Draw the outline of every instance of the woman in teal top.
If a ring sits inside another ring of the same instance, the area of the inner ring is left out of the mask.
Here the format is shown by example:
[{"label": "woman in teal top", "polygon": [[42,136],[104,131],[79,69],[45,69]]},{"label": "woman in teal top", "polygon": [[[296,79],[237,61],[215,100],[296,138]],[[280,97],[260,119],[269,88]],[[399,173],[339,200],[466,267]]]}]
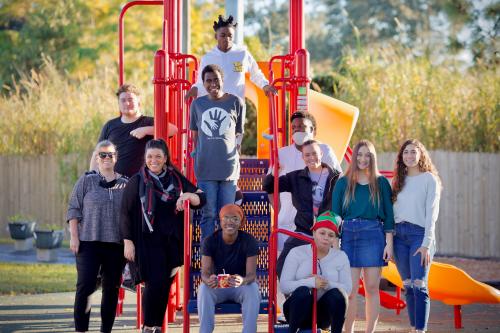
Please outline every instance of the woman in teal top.
[{"label": "woman in teal top", "polygon": [[[388,180],[379,174],[377,166],[376,152],[372,143],[366,140],[361,140],[353,149],[353,159],[344,176],[336,184],[333,194],[333,211],[344,219],[341,240],[341,249],[347,254],[350,263],[353,286],[357,286],[362,272],[366,297],[365,307],[367,326],[365,332],[374,332],[380,311],[379,286],[381,275],[381,269],[393,255],[393,240],[394,218],[391,198],[392,192]],[[358,288],[354,287],[349,296],[349,304],[344,328],[347,333],[353,332],[355,316],[357,311],[355,299]]]}]

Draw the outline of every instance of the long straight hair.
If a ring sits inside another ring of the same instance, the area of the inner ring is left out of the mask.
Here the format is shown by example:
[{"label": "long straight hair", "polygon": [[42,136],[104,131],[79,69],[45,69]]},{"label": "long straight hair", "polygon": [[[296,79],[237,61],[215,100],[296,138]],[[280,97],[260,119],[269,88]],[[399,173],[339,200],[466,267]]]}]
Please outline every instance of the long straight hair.
[{"label": "long straight hair", "polygon": [[370,160],[368,168],[370,199],[373,205],[379,205],[380,201],[379,188],[377,179],[380,175],[377,165],[377,157],[374,145],[369,140],[360,140],[355,146],[353,150],[352,159],[345,174],[347,178],[347,187],[343,202],[343,207],[347,208],[350,203],[354,200],[354,195],[358,180],[358,175],[361,170],[358,168],[357,161],[357,156],[361,147],[365,147],[369,150],[370,156]]},{"label": "long straight hair", "polygon": [[409,139],[404,142],[400,148],[395,162],[394,175],[392,182],[392,199],[393,203],[396,202],[398,194],[402,191],[408,171],[407,167],[403,161],[403,153],[407,146],[411,144],[415,146],[420,152],[420,158],[418,162],[418,167],[420,172],[429,172],[436,178],[438,185],[441,190],[442,184],[437,170],[434,165],[426,148],[419,140],[415,139]]}]

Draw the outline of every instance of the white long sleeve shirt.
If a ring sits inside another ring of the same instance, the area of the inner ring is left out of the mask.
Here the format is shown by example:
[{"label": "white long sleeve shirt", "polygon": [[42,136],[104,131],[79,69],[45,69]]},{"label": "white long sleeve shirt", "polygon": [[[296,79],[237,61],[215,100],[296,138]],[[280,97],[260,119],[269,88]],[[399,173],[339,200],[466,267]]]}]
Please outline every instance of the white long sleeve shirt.
[{"label": "white long sleeve shirt", "polygon": [[223,71],[223,91],[237,96],[245,100],[245,73],[249,72],[251,81],[261,88],[262,88],[270,83],[259,68],[257,63],[245,46],[241,46],[234,44],[232,48],[226,52],[220,51],[217,46],[208,52],[201,58],[197,81],[194,85],[198,88],[198,97],[208,94],[203,86],[203,81],[201,75],[203,68],[208,65],[213,64],[220,66]]},{"label": "white long sleeve shirt", "polygon": [[435,241],[435,226],[439,213],[440,188],[436,179],[429,171],[415,176],[406,176],[404,185],[401,191],[398,195],[393,207],[394,213],[395,223],[408,222],[418,225],[425,228],[424,238],[421,246],[429,248]]},{"label": "white long sleeve shirt", "polygon": [[[280,281],[280,289],[285,294],[290,294],[299,287],[304,286],[311,288],[315,288],[315,278],[311,277],[312,271],[312,250],[311,245],[307,244],[292,249],[287,256],[282,271]],[[349,295],[352,289],[352,281],[349,261],[347,255],[341,250],[332,248],[327,255],[318,261],[317,275],[327,279],[329,283],[327,289],[318,289],[317,294],[319,300],[329,289],[337,288]]]}]

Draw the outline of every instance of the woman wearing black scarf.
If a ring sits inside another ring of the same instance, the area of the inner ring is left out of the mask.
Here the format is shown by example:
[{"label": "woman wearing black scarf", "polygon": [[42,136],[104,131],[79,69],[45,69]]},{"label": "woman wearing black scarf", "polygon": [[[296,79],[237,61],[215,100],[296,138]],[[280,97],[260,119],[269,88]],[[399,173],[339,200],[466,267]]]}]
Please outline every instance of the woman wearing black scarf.
[{"label": "woman wearing black scarf", "polygon": [[126,259],[135,263],[135,283],[144,282],[145,286],[143,297],[144,325],[143,332],[160,332],[166,309],[170,287],[178,267],[183,264],[183,207],[184,201],[188,200],[193,208],[201,208],[206,201],[204,193],[190,182],[171,164],[169,151],[165,142],[160,139],[149,141],[146,146],[145,158],[146,164],[139,172],[131,178],[124,192],[121,210],[121,230],[124,240],[124,254]]}]

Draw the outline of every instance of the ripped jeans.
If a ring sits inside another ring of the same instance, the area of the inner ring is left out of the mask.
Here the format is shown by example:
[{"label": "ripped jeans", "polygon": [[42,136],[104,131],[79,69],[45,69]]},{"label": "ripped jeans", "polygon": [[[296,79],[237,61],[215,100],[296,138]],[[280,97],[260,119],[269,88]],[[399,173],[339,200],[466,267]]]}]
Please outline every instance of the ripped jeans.
[{"label": "ripped jeans", "polygon": [[[426,266],[421,265],[421,255],[413,256],[422,243],[425,231],[423,227],[408,222],[396,223],[394,242],[394,255],[398,271],[403,282],[409,318],[411,326],[418,330],[426,330],[429,315],[430,305],[430,300],[428,290],[428,276],[430,265]],[[435,250],[434,244],[432,244],[429,250],[432,261]]]}]

